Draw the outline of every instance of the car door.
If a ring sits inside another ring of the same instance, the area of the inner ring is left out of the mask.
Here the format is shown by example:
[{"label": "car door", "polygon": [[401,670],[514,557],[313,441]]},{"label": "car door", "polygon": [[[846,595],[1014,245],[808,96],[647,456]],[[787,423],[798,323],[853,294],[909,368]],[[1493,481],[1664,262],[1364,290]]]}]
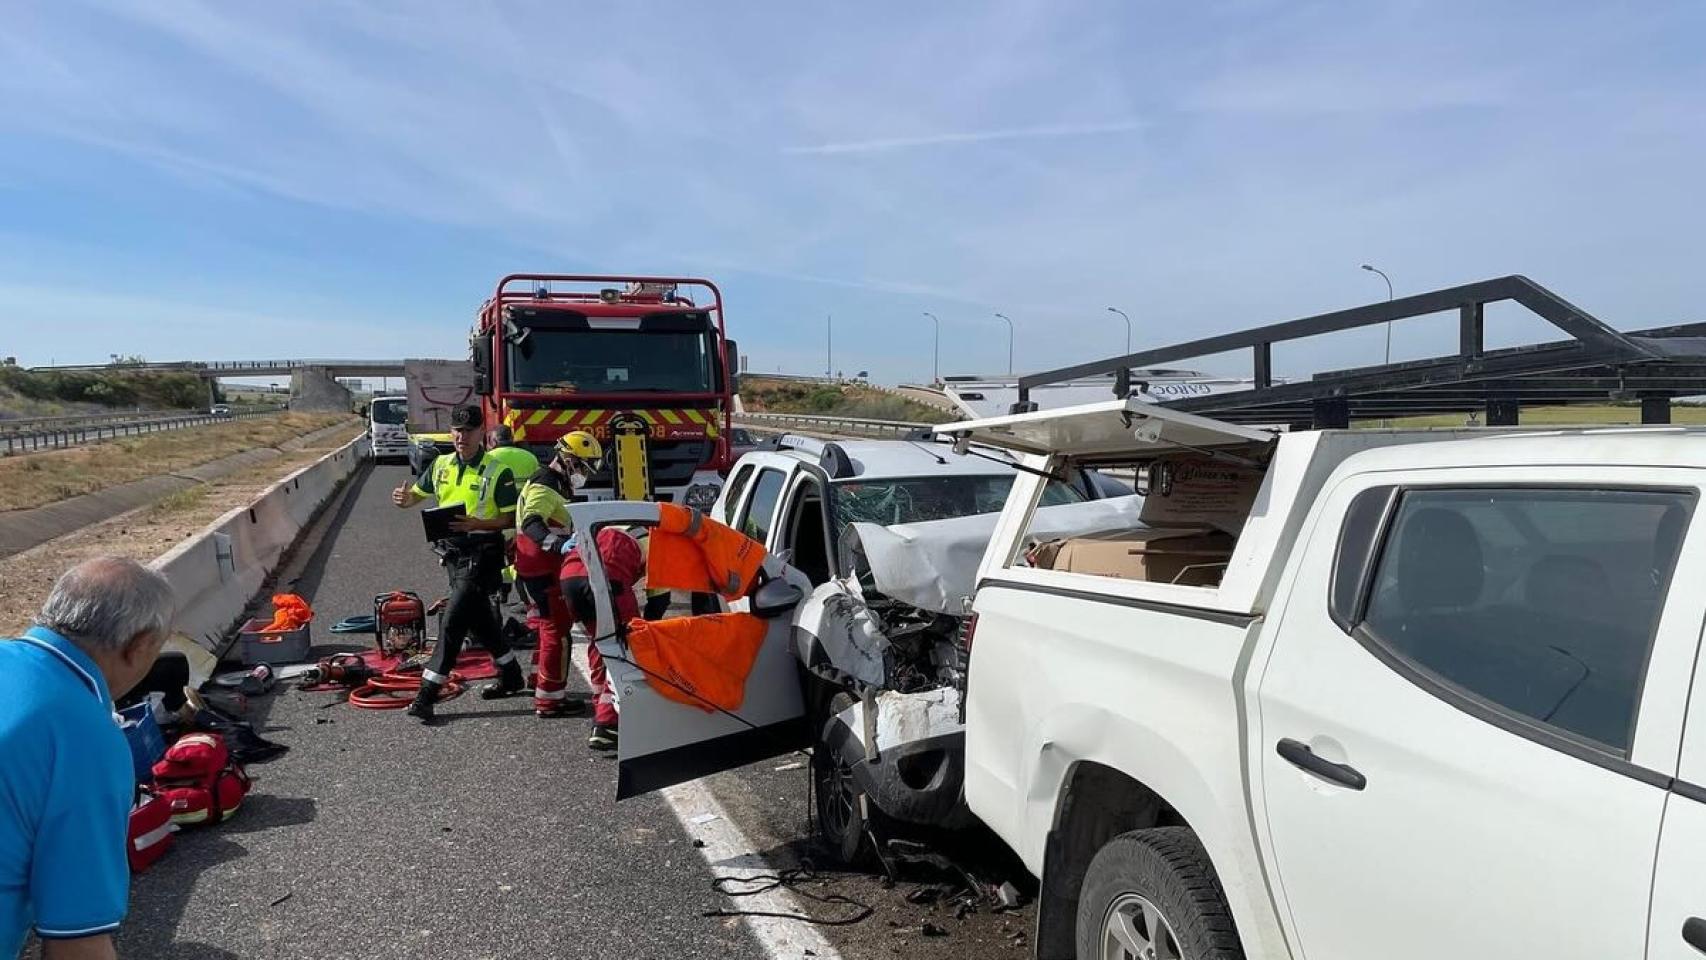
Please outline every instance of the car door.
[{"label": "car door", "polygon": [[[596,642],[606,665],[620,717],[617,800],[624,799],[798,749],[808,741],[797,663],[791,652],[791,617],[786,613],[768,620],[765,640],[746,682],[744,702],[733,712],[697,708],[660,696],[644,671],[633,663],[614,617],[614,604],[596,551],[583,551],[596,606]],[[605,501],[569,505],[570,518],[582,544],[592,542],[598,529],[607,525],[654,526],[660,521],[657,503]],[[812,586],[803,574],[772,556],[765,558],[764,573],[798,587],[803,598]]]},{"label": "car door", "polygon": [[[1706,856],[1701,855],[1706,849],[1706,694],[1706,657],[1697,661],[1677,778],[1672,784],[1666,801],[1655,872],[1647,960],[1699,960],[1706,955]],[[1699,553],[1696,539],[1683,548],[1685,557]],[[1679,570],[1678,582],[1700,582],[1699,578],[1687,581]]]},{"label": "car door", "polygon": [[1257,823],[1294,949],[1308,960],[1642,956],[1659,826],[1676,766],[1684,704],[1702,622],[1703,590],[1669,589],[1670,582],[1700,583],[1699,563],[1676,568],[1677,548],[1699,496],[1692,471],[1555,468],[1464,470],[1352,478],[1325,496],[1282,592],[1266,663],[1257,668],[1258,717],[1250,761]]}]

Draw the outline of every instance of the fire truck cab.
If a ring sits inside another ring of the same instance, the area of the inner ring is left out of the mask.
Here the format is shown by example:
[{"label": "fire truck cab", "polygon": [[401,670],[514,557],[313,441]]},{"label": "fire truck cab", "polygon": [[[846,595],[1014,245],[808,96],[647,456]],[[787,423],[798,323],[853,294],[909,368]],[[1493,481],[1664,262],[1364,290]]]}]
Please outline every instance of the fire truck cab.
[{"label": "fire truck cab", "polygon": [[509,425],[518,444],[546,458],[555,440],[576,429],[590,432],[606,446],[605,464],[581,492],[586,499],[659,500],[709,508],[732,461],[729,424],[739,357],[734,343],[726,338],[721,291],[708,279],[544,274],[512,274],[499,281],[494,295],[483,304],[470,343],[476,383],[489,422]]}]

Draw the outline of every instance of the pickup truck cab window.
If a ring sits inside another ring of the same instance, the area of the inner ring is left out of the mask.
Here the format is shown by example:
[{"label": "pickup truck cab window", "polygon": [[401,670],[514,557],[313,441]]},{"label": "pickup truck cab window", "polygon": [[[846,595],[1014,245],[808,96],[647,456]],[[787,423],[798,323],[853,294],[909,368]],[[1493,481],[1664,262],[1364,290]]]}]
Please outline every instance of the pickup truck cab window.
[{"label": "pickup truck cab window", "polygon": [[1622,754],[1630,748],[1646,662],[1693,500],[1692,494],[1665,491],[1518,489],[1406,490],[1398,502],[1374,574],[1363,625],[1367,639],[1416,673],[1423,683]]}]

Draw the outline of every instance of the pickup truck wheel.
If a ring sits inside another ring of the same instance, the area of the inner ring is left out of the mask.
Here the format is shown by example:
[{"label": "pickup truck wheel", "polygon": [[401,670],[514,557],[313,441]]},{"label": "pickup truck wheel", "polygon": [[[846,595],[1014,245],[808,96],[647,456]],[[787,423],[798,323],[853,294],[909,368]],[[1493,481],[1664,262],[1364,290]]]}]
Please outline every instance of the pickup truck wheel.
[{"label": "pickup truck wheel", "polygon": [[825,721],[812,751],[811,764],[818,836],[830,852],[848,866],[867,866],[875,856],[868,838],[868,825],[864,813],[863,794],[854,778],[848,759],[832,745],[831,731],[838,725],[834,717],[857,702],[849,695],[840,692],[831,699]]},{"label": "pickup truck wheel", "polygon": [[1128,832],[1110,841],[1092,859],[1081,890],[1076,920],[1078,960],[1243,960],[1244,956],[1220,883],[1197,836],[1186,827],[1165,827]]}]

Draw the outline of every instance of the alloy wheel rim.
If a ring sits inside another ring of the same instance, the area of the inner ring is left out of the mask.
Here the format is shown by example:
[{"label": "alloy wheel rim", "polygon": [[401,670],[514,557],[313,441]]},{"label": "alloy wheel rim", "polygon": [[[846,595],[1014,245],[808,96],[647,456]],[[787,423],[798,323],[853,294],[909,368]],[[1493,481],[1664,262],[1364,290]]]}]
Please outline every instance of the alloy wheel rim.
[{"label": "alloy wheel rim", "polygon": [[840,836],[845,835],[853,820],[855,798],[852,791],[850,768],[838,758],[830,758],[826,766],[826,780],[821,794],[823,807],[821,815],[833,835]]},{"label": "alloy wheel rim", "polygon": [[1105,960],[1186,960],[1170,923],[1160,910],[1149,899],[1134,893],[1122,894],[1111,904],[1104,916],[1101,956]]}]

